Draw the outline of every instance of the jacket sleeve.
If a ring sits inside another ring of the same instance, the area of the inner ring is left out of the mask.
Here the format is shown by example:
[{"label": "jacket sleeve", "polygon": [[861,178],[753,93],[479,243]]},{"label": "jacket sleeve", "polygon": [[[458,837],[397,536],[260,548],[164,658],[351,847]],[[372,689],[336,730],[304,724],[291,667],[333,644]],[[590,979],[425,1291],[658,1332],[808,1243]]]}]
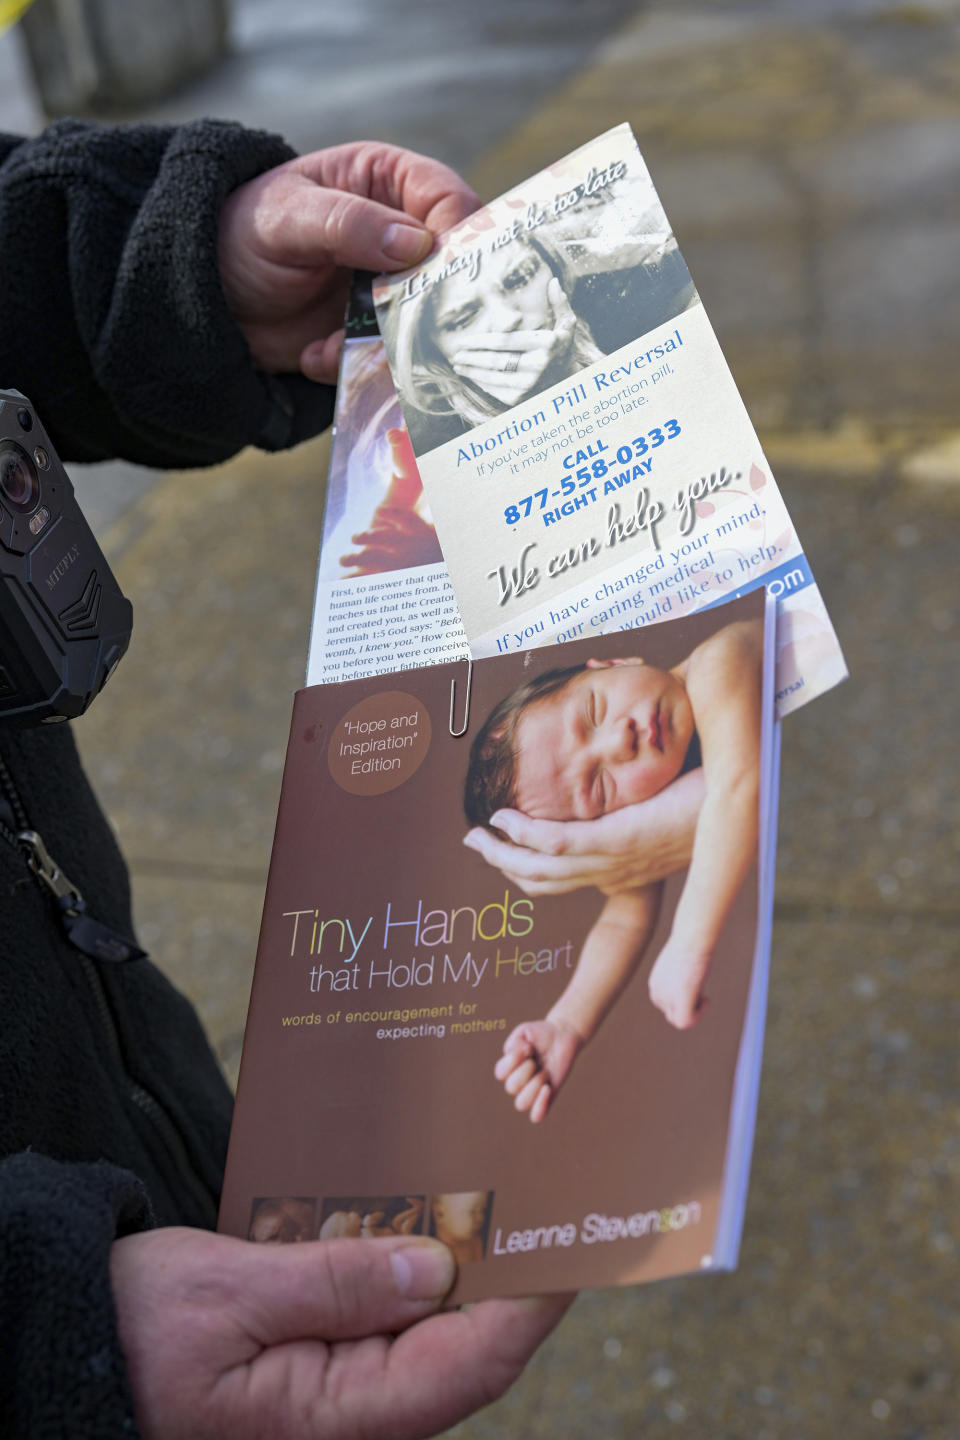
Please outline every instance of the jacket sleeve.
[{"label": "jacket sleeve", "polygon": [[62,1440],[83,1440],[113,1436],[135,1440],[139,1432],[117,1330],[109,1273],[109,1253],[113,1239],[149,1225],[149,1208],[143,1188],[130,1173],[107,1164],[63,1164],[29,1151],[0,1162],[0,1421],[4,1435]]},{"label": "jacket sleeve", "polygon": [[[0,135],[0,388],[17,388],[31,399],[64,458],[95,460],[118,456],[156,467],[204,465],[222,460],[249,443],[273,450],[295,443],[330,423],[333,390],[294,376],[269,377],[258,371],[221,292],[216,247],[220,208],[229,191],[293,154],[281,140],[227,123],[204,121],[179,127],[105,127],[64,120],[31,141]],[[110,1246],[117,1237],[152,1223],[145,1191],[133,1174],[106,1164],[62,1163],[30,1150],[0,1161],[0,1432],[21,1437],[137,1436],[137,1429],[108,1278]]]},{"label": "jacket sleeve", "polygon": [[237,186],[293,156],[281,139],[227,122],[203,120],[172,128],[141,125],[109,127],[68,119],[53,124],[33,141],[0,135],[0,255],[3,301],[0,307],[0,388],[15,388],[31,398],[63,457],[87,461],[118,457],[161,468],[218,463],[249,443],[267,449],[285,448],[324,428],[331,420],[333,390],[296,375],[268,376],[256,368],[222,291],[217,260],[218,219],[224,199]]}]

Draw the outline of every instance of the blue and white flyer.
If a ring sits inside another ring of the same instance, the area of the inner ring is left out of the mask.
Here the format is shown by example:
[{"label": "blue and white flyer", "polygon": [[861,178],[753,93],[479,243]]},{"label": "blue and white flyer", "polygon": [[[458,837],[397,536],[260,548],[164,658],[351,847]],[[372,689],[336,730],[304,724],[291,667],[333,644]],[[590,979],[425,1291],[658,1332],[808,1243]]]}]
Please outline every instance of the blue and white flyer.
[{"label": "blue and white flyer", "polygon": [[472,652],[480,657],[636,628],[697,611],[764,585],[778,599],[776,697],[782,717],[840,682],[847,674],[840,646],[785,505],[629,127],[622,124],[483,208],[444,236],[432,256],[412,270],[377,279],[373,297],[403,415]]}]

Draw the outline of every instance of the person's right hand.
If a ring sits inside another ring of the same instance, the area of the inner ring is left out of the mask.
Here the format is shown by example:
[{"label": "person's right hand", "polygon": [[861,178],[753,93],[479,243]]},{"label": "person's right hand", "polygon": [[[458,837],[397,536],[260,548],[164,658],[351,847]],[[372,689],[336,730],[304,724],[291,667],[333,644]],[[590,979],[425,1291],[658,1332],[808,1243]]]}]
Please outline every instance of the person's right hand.
[{"label": "person's right hand", "polygon": [[525,893],[534,897],[565,893],[591,885],[607,895],[643,888],[689,865],[698,813],[704,796],[703,771],[698,769],[680,777],[657,796],[590,821],[558,821],[534,819],[516,810],[502,810],[491,816],[491,825],[508,837],[504,841],[490,829],[478,827],[470,831],[463,841]]},{"label": "person's right hand", "polygon": [[448,1248],[425,1238],[319,1241],[290,1246],[263,1246],[201,1231],[170,1228],[125,1237],[112,1245],[111,1274],[119,1328],[143,1440],[340,1440],[413,1440],[435,1434],[502,1395],[567,1308],[570,1298],[484,1302],[464,1311],[434,1314],[452,1287],[456,1267]]},{"label": "person's right hand", "polygon": [[270,373],[301,370],[308,379],[334,384],[344,339],[343,312],[352,269],[397,271],[426,258],[437,236],[469,215],[480,204],[476,195],[456,173],[436,160],[382,142],[356,142],[323,149],[291,160],[243,184],[228,196],[221,213],[218,254],[223,293],[246,339],[256,365]]}]

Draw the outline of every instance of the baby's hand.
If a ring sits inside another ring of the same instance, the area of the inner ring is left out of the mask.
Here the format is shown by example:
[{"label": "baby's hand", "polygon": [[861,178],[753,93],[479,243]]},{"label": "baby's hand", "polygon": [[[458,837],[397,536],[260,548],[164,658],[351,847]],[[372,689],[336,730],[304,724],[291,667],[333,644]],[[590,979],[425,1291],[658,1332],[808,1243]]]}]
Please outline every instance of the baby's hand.
[{"label": "baby's hand", "polygon": [[661,951],[650,973],[648,984],[651,1001],[677,1029],[687,1029],[697,1023],[708,1003],[702,991],[712,958],[712,952],[697,950],[671,937]]},{"label": "baby's hand", "polygon": [[546,1019],[541,1021],[526,1022],[517,1027],[505,1041],[502,1055],[495,1067],[495,1077],[504,1083],[505,1091],[514,1097],[515,1108],[521,1112],[527,1112],[532,1123],[538,1123],[545,1117],[554,1097],[566,1078],[577,1054],[584,1042],[578,1033],[563,1021]]}]

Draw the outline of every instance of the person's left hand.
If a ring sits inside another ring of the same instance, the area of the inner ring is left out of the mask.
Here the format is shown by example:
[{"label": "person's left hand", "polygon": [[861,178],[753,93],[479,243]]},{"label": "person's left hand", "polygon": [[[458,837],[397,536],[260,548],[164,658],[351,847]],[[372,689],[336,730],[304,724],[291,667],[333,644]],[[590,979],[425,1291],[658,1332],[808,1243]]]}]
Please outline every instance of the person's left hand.
[{"label": "person's left hand", "polygon": [[348,577],[352,578],[431,564],[442,560],[443,556],[435,528],[426,523],[415,511],[382,505],[376,508],[370,530],[352,535],[352,543],[360,547],[358,551],[340,556],[340,563]]},{"label": "person's left hand", "polygon": [[224,293],[258,366],[271,373],[300,370],[311,380],[334,383],[343,339],[343,317],[350,270],[395,271],[414,264],[428,255],[437,236],[478,208],[478,197],[455,172],[440,162],[394,146],[376,142],[356,142],[314,152],[282,164],[241,186],[229,196],[222,210],[219,239],[219,264]]},{"label": "person's left hand", "polygon": [[[458,375],[473,382],[505,407],[510,407],[532,391],[543,386],[546,376],[560,367],[564,368],[576,334],[577,319],[557,279],[554,275],[549,282],[547,294],[552,314],[552,325],[546,329],[499,331],[494,330],[472,335],[467,345],[452,355],[451,364]],[[584,339],[582,348],[596,360],[602,359],[602,351],[591,341]]]},{"label": "person's left hand", "polygon": [[454,1281],[455,1260],[442,1244],[422,1237],[329,1240],[298,1245],[260,1245],[195,1230],[163,1228],[115,1240],[111,1254],[111,1280],[121,1341],[142,1440],[253,1440],[295,1436],[300,1440],[418,1440],[440,1433],[503,1393],[562,1316],[572,1297],[482,1302],[465,1310],[436,1314]]}]

